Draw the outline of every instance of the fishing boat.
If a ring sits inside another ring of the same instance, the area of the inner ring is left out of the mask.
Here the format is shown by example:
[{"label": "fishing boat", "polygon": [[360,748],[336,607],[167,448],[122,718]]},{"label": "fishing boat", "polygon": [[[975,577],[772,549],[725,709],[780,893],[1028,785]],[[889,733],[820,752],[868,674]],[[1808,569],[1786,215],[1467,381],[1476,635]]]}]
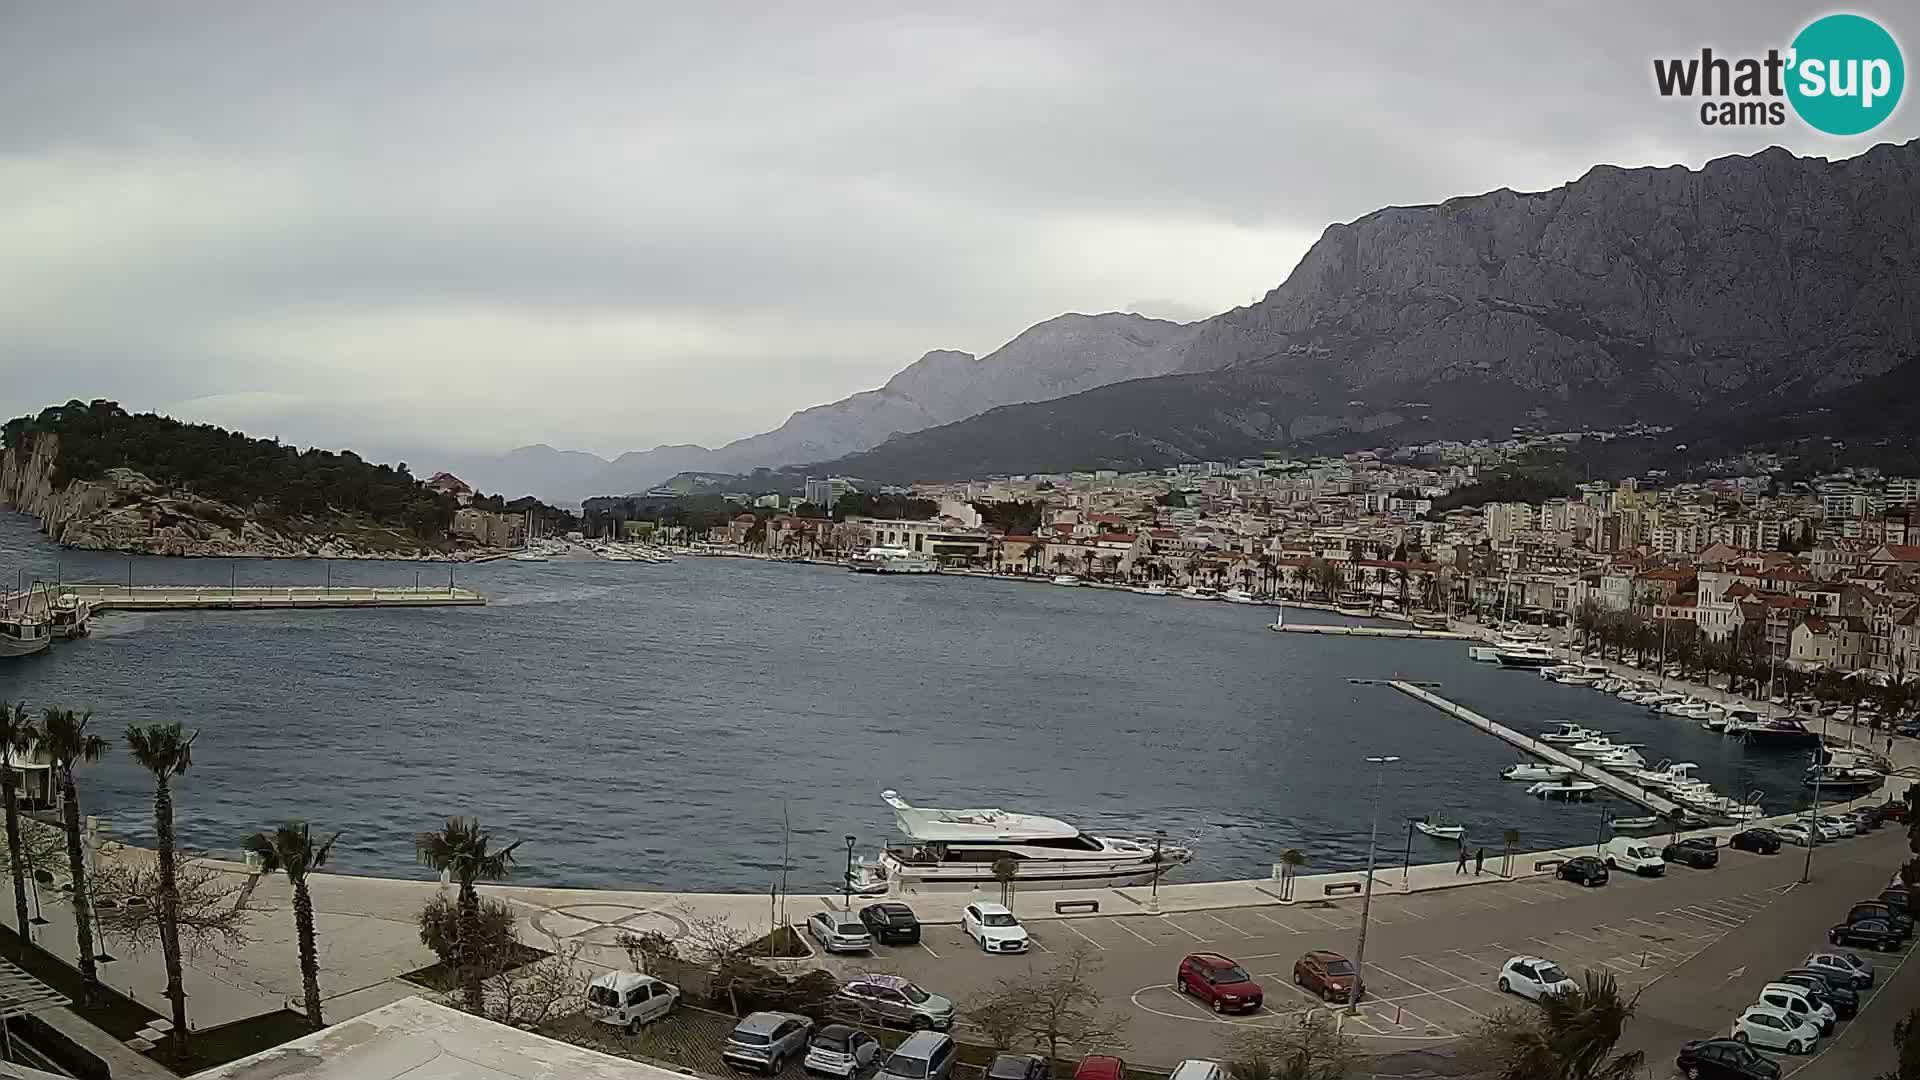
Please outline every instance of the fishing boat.
[{"label": "fishing boat", "polygon": [[874,546],[852,556],[848,559],[849,570],[858,573],[889,574],[929,574],[938,572],[938,565],[932,558],[903,547]]},{"label": "fishing boat", "polygon": [[1606,735],[1598,735],[1593,738],[1567,747],[1566,752],[1576,757],[1597,758],[1611,754],[1617,751],[1633,748],[1633,744],[1615,743]]},{"label": "fishing boat", "polygon": [[51,626],[48,620],[22,613],[16,614],[0,615],[0,658],[25,656],[45,650],[52,640]]},{"label": "fishing boat", "polygon": [[1591,782],[1566,780],[1537,783],[1527,789],[1527,794],[1547,800],[1571,802],[1582,802],[1591,801],[1595,792],[1599,790],[1599,785]]},{"label": "fishing boat", "polygon": [[1503,779],[1511,781],[1547,781],[1560,780],[1572,775],[1574,770],[1568,766],[1522,762],[1505,768],[1500,774]]},{"label": "fishing boat", "polygon": [[1466,830],[1464,825],[1434,824],[1429,818],[1423,817],[1412,822],[1414,828],[1424,834],[1437,839],[1458,841],[1464,837]]},{"label": "fishing boat", "polygon": [[52,637],[57,640],[67,640],[87,636],[90,632],[91,603],[71,593],[63,593],[52,601],[49,608],[49,629]]}]

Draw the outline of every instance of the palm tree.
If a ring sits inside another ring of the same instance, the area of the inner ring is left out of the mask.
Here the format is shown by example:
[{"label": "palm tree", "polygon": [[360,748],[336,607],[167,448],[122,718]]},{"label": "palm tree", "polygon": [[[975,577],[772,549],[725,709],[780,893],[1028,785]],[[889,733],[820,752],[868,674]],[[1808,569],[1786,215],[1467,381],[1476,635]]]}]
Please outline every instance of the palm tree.
[{"label": "palm tree", "polygon": [[291,885],[306,1012],[310,1027],[317,1031],[323,1026],[313,908],[307,881],[308,873],[324,866],[339,835],[337,831],[317,847],[313,843],[308,825],[302,822],[284,824],[274,834],[256,833],[243,842],[243,848],[257,858],[261,874],[284,872]]},{"label": "palm tree", "polygon": [[[458,902],[463,954],[478,937],[480,903],[475,883],[480,880],[499,881],[507,877],[514,862],[513,853],[522,842],[517,841],[498,851],[489,851],[490,834],[484,831],[476,819],[453,817],[439,831],[419,833],[416,839],[418,859],[423,864],[452,878],[459,886]],[[466,1007],[477,1012],[482,1006],[482,975],[480,958],[462,955],[460,964]]]},{"label": "palm tree", "polygon": [[1635,1001],[1623,998],[1613,975],[1588,971],[1581,987],[1540,999],[1538,1013],[1505,1013],[1492,1020],[1486,1033],[1500,1063],[1495,1074],[1501,1080],[1629,1080],[1640,1076],[1646,1059],[1643,1051],[1611,1054],[1635,1008]]},{"label": "palm tree", "polygon": [[40,738],[39,730],[23,701],[9,708],[0,702],[0,786],[4,791],[5,828],[13,880],[19,936],[23,944],[31,939],[27,884],[28,871],[23,860],[18,801],[19,775],[13,767],[14,760],[25,755]]},{"label": "palm tree", "polygon": [[1405,614],[1408,610],[1409,583],[1411,574],[1409,568],[1403,563],[1392,570],[1397,581],[1398,587],[1400,610]]},{"label": "palm tree", "polygon": [[1071,562],[1071,556],[1063,551],[1055,554],[1052,561],[1055,568],[1059,571],[1064,572]]},{"label": "palm tree", "polygon": [[77,713],[69,709],[47,708],[43,715],[45,745],[60,783],[80,969],[83,981],[83,1002],[90,1005],[96,1003],[99,985],[89,908],[85,898],[89,895],[80,826],[81,818],[73,769],[75,764],[98,762],[109,746],[104,739],[87,731],[92,713]]},{"label": "palm tree", "polygon": [[159,882],[159,931],[167,980],[166,996],[172,1004],[174,1053],[177,1061],[186,1056],[188,1027],[178,923],[179,910],[172,797],[170,787],[172,777],[184,774],[191,765],[191,746],[198,733],[187,734],[179,722],[151,724],[145,727],[129,726],[126,735],[128,748],[135,760],[155,777],[154,809],[158,848],[157,863]]}]

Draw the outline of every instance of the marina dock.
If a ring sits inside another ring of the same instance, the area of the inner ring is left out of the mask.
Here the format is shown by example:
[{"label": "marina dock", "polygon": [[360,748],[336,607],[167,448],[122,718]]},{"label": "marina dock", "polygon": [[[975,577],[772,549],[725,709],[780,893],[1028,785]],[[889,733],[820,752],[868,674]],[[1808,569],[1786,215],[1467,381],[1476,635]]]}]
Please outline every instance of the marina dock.
[{"label": "marina dock", "polygon": [[0,605],[14,610],[23,605],[43,606],[48,595],[72,594],[96,611],[228,610],[328,608],[400,608],[485,605],[485,596],[470,590],[447,587],[420,587],[310,586],[264,587],[127,585],[71,582],[0,596]]},{"label": "marina dock", "polygon": [[1459,632],[1396,627],[1372,627],[1314,624],[1288,624],[1276,622],[1268,625],[1268,629],[1277,632],[1391,638],[1419,638],[1443,640],[1474,640],[1476,636]]},{"label": "marina dock", "polygon": [[1551,764],[1570,768],[1583,779],[1599,785],[1662,816],[1682,811],[1679,805],[1642,787],[1615,776],[1587,761],[1572,756],[1552,746],[1500,724],[1410,682],[1394,680],[1387,683],[1393,688],[1471,725]]}]

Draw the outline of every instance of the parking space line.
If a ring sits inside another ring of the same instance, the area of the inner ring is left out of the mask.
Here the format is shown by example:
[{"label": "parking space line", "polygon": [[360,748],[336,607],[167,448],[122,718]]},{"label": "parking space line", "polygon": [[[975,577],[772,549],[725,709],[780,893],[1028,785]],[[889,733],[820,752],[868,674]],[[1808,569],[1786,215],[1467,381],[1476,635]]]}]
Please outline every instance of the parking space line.
[{"label": "parking space line", "polygon": [[1408,955],[1401,958],[1427,967],[1455,981],[1455,986],[1439,988],[1432,992],[1439,993],[1473,985],[1457,974],[1427,962],[1415,956]]},{"label": "parking space line", "polygon": [[1105,951],[1106,947],[1071,925],[1069,920],[1059,920],[1059,924],[1063,929],[1067,929],[1098,950]]},{"label": "parking space line", "polygon": [[1361,1025],[1378,1036],[1386,1034],[1366,1021],[1360,1015],[1350,1015],[1342,1012],[1339,1014],[1342,1019],[1336,1022],[1344,1024],[1348,1023]]},{"label": "parking space line", "polygon": [[1723,901],[1708,901],[1698,905],[1701,909],[1720,914],[1726,917],[1735,919],[1743,923],[1752,917],[1753,912],[1728,904]]},{"label": "parking space line", "polygon": [[1294,928],[1283,922],[1256,910],[1249,913],[1293,934],[1303,934],[1305,931]]},{"label": "parking space line", "polygon": [[1202,937],[1178,923],[1170,917],[1165,920],[1166,924],[1186,934],[1195,941],[1201,943],[1207,943],[1210,939]]},{"label": "parking space line", "polygon": [[1037,948],[1046,953],[1053,952],[1042,942],[1038,936],[1030,933],[1029,936],[1029,941],[1032,946]]},{"label": "parking space line", "polygon": [[941,959],[940,955],[936,952],[922,940],[917,939],[916,942],[923,950],[935,959]]},{"label": "parking space line", "polygon": [[1566,929],[1559,932],[1596,944],[1603,944],[1602,939],[1596,938],[1570,929]]},{"label": "parking space line", "polygon": [[1243,936],[1250,939],[1255,937],[1254,934],[1231,924],[1211,914],[1206,914],[1205,916],[1218,924]]},{"label": "parking space line", "polygon": [[1127,926],[1124,920],[1115,919],[1111,920],[1115,926],[1132,935],[1146,945],[1153,946],[1155,943],[1141,934]]},{"label": "parking space line", "polygon": [[1684,910],[1689,913],[1723,926],[1727,929],[1737,928],[1741,923],[1721,914],[1715,913],[1693,905],[1688,905]]},{"label": "parking space line", "polygon": [[1329,919],[1324,918],[1312,910],[1304,908],[1297,908],[1299,912],[1317,920],[1334,929],[1346,929],[1348,928]]}]

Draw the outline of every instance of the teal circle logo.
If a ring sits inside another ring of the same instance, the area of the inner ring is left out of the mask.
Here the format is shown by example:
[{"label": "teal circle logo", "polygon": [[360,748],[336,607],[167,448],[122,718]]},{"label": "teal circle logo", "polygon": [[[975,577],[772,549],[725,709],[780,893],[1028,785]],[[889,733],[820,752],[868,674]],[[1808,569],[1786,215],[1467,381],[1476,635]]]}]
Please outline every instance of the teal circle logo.
[{"label": "teal circle logo", "polygon": [[1792,43],[1792,67],[1786,91],[1795,111],[1810,126],[1831,135],[1857,135],[1873,129],[1893,113],[1904,88],[1904,62],[1898,45],[1890,34],[1874,20],[1854,14],[1832,14],[1816,20],[1801,30]]}]

